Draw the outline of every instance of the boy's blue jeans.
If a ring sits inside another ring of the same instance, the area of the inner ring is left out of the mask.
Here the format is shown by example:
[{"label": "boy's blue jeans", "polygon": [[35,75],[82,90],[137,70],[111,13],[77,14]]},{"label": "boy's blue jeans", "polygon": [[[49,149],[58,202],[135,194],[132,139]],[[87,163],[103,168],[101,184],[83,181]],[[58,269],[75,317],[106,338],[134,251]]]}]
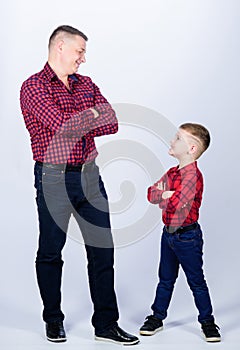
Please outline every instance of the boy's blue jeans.
[{"label": "boy's blue jeans", "polygon": [[[36,263],[37,278],[41,296],[43,301],[43,318],[45,322],[61,321],[65,318],[61,308],[61,283],[63,262],[62,257],[62,250],[65,244],[68,225],[71,214],[75,216],[81,231],[85,245],[88,262],[88,272],[90,291],[94,307],[92,322],[96,332],[100,332],[111,327],[116,324],[119,316],[114,287],[114,251],[110,223],[107,196],[97,165],[93,163],[81,172],[64,172],[60,170],[45,168],[36,163],[35,168],[35,185],[37,192],[36,198],[38,210],[40,234]],[[72,260],[71,264],[76,263]]]},{"label": "boy's blue jeans", "polygon": [[193,293],[195,304],[199,312],[198,321],[202,323],[210,321],[214,321],[213,312],[208,288],[204,277],[203,268],[202,250],[203,244],[202,232],[199,223],[196,228],[182,233],[168,233],[164,226],[161,242],[161,253],[159,271],[159,281],[156,292],[156,296],[152,308],[154,316],[162,320],[167,317],[167,312],[170,302],[175,282],[178,276],[180,264],[186,276],[188,284]]}]

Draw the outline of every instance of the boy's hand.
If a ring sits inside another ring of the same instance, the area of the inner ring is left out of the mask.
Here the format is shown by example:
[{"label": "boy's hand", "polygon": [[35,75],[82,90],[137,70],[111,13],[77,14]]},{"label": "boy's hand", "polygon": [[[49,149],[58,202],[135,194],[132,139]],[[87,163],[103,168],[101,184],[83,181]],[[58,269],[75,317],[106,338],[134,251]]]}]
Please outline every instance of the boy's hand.
[{"label": "boy's hand", "polygon": [[164,191],[162,194],[162,198],[165,199],[167,199],[171,197],[175,191]]},{"label": "boy's hand", "polygon": [[165,186],[165,184],[163,184],[162,180],[161,182],[157,184],[156,188],[159,190],[164,190]]}]

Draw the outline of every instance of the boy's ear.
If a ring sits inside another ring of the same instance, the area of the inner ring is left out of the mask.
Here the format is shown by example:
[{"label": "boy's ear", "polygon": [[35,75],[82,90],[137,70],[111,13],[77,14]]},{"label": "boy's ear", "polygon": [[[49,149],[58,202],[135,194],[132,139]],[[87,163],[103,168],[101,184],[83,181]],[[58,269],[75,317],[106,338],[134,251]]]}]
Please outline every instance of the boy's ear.
[{"label": "boy's ear", "polygon": [[189,150],[189,154],[193,154],[192,155],[197,153],[198,148],[197,145],[191,145],[190,149]]}]

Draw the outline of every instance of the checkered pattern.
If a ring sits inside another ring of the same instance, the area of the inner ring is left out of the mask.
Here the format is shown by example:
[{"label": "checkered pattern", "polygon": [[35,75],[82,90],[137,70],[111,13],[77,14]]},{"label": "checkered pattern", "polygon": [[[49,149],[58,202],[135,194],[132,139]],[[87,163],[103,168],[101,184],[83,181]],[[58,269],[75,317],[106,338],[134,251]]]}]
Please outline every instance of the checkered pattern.
[{"label": "checkered pattern", "polygon": [[[33,159],[37,161],[46,162],[57,164],[61,163],[80,164],[93,160],[97,155],[97,151],[95,146],[94,137],[99,136],[116,133],[118,129],[118,124],[115,113],[108,101],[102,95],[98,87],[94,84],[90,78],[76,74],[70,75],[68,79],[70,88],[69,91],[48,64],[47,62],[43,70],[27,79],[22,85],[20,95],[20,103],[26,126],[30,134],[33,155]],[[94,113],[88,108],[95,108],[99,114],[99,118],[94,118]]]},{"label": "checkered pattern", "polygon": [[[170,168],[163,176],[163,177],[152,186],[148,188],[148,200],[154,204],[158,204],[162,211],[162,218],[165,225],[176,227],[189,225],[197,221],[199,216],[199,209],[202,201],[203,183],[203,177],[197,166],[197,162],[194,162],[180,169],[177,167]],[[163,192],[168,190],[175,191],[171,198],[166,199],[162,199]],[[157,187],[161,182],[163,190],[159,190]]]}]

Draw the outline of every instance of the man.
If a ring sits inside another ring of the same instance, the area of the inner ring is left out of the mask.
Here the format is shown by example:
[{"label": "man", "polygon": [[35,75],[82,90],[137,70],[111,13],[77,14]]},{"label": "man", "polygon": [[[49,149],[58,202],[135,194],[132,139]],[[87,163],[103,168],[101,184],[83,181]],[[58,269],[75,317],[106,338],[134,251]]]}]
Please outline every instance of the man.
[{"label": "man", "polygon": [[119,316],[114,287],[113,255],[114,251],[109,216],[107,196],[95,160],[97,153],[93,137],[116,133],[119,128],[114,110],[100,92],[99,88],[87,77],[82,76],[76,73],[80,65],[85,62],[86,44],[87,38],[81,31],[69,26],[59,26],[52,34],[49,41],[49,58],[42,71],[32,76],[23,83],[20,96],[21,107],[26,126],[30,134],[33,157],[35,161],[35,185],[37,192],[36,198],[38,210],[40,235],[36,263],[37,278],[41,296],[43,301],[43,319],[46,323],[46,333],[48,341],[59,342],[67,341],[63,325],[64,315],[61,309],[61,279],[63,263],[61,253],[65,243],[68,224],[71,214],[76,218],[84,240],[88,262],[89,285],[94,308],[92,319],[96,340],[104,340],[129,345],[138,344],[138,338],[122,330],[117,323]]}]

